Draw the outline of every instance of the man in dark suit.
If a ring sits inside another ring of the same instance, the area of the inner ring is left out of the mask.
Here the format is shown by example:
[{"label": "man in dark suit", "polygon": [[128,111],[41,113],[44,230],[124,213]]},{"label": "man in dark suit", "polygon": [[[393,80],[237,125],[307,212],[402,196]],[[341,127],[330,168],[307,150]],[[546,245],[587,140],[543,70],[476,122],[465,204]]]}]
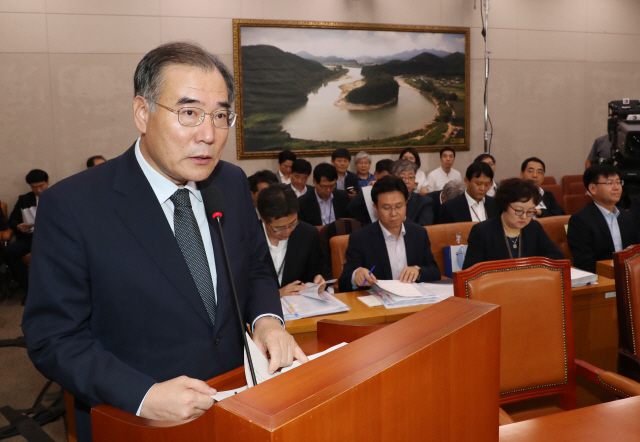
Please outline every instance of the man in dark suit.
[{"label": "man in dark suit", "polygon": [[525,160],[522,164],[520,178],[526,180],[531,180],[539,189],[539,191],[542,196],[542,200],[536,207],[537,212],[536,217],[541,218],[551,216],[565,215],[565,213],[561,206],[558,204],[552,192],[545,191],[541,187],[544,182],[546,167],[543,161],[536,157],[532,157]]},{"label": "man in dark suit", "polygon": [[449,223],[479,221],[484,221],[499,215],[499,211],[494,199],[486,195],[486,193],[492,185],[493,176],[493,172],[490,166],[483,162],[474,162],[467,168],[464,181],[468,189],[462,194],[452,199],[442,203],[440,211],[440,223],[444,224]]},{"label": "man in dark suit", "polygon": [[432,253],[429,239],[425,228],[410,221],[406,221],[406,203],[409,193],[401,177],[389,176],[376,181],[372,190],[372,198],[380,220],[351,234],[346,253],[346,261],[339,282],[340,291],[352,291],[363,286],[367,287],[380,280],[399,280],[407,283],[439,280],[441,276]]},{"label": "man in dark suit", "polygon": [[621,197],[623,183],[615,167],[607,164],[597,164],[586,169],[583,175],[583,182],[594,200],[570,217],[567,234],[568,244],[572,254],[574,266],[595,273],[597,261],[612,259],[612,252],[622,250],[630,245],[640,243],[640,230],[633,220],[632,214],[624,210],[619,210],[616,206]]},{"label": "man in dark suit", "polygon": [[345,148],[338,148],[333,151],[331,159],[331,164],[336,168],[338,176],[337,181],[337,188],[340,190],[346,190],[350,198],[354,197],[360,188],[358,175],[347,170],[350,164],[351,154],[349,150]]},{"label": "man in dark suit", "polygon": [[308,192],[314,190],[313,186],[307,184],[308,179],[312,172],[311,164],[306,159],[296,159],[291,167],[291,187],[297,197],[302,196]]},{"label": "man in dark suit", "polygon": [[[251,202],[247,179],[239,167],[219,160],[236,115],[229,110],[234,97],[233,76],[217,57],[191,43],[168,43],[144,55],[134,77],[133,119],[142,136],[120,157],[59,182],[42,194],[33,244],[29,294],[22,324],[31,358],[38,370],[75,396],[78,441],[91,440],[89,407],[105,403],[148,419],[185,420],[195,418],[211,407],[213,390],[203,381],[243,364],[242,327],[250,323],[258,348],[271,352],[270,372],[291,362],[294,356],[306,360],[293,338],[284,330],[277,287],[263,261],[267,248]],[[222,226],[227,242],[231,268],[227,268],[220,244],[222,235],[211,214],[223,211]],[[237,319],[231,295],[231,273],[237,288],[242,320]]]},{"label": "man in dark suit", "polygon": [[439,217],[442,203],[448,200],[450,200],[465,192],[466,186],[463,181],[457,180],[452,180],[445,184],[445,185],[441,191],[436,191],[427,193],[426,196],[430,198],[433,202],[433,209],[434,217],[433,224],[440,224],[440,220]]},{"label": "man in dark suit", "polygon": [[347,208],[349,201],[349,197],[346,191],[340,190],[336,188],[337,176],[336,168],[332,165],[327,163],[320,163],[314,169],[313,174],[314,192],[308,192],[299,198],[300,208],[299,216],[301,220],[314,226],[323,226],[341,218],[349,218],[351,215]]},{"label": "man in dark suit", "polygon": [[261,192],[258,198],[258,207],[269,250],[264,259],[280,289],[280,297],[299,294],[299,290],[306,289],[305,282],[323,283],[324,279],[322,275],[322,255],[319,244],[319,237],[317,228],[299,220],[298,216],[299,204],[295,194],[288,185],[276,184],[268,187]]},{"label": "man in dark suit", "polygon": [[34,225],[26,222],[23,218],[23,210],[34,208],[38,205],[38,201],[42,192],[48,188],[49,176],[44,170],[34,169],[29,172],[25,178],[27,183],[31,187],[31,191],[19,197],[10,215],[7,226],[15,232],[16,237],[15,241],[9,243],[5,248],[3,253],[5,261],[16,279],[22,288],[28,290],[28,283],[29,267],[22,262],[23,257],[31,252]]}]

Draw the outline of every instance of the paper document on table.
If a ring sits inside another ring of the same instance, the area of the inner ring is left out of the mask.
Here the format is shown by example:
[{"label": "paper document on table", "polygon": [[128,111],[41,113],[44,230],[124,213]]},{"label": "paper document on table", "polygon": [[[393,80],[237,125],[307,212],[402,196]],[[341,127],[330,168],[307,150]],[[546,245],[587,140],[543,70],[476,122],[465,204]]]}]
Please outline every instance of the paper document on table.
[{"label": "paper document on table", "polygon": [[[276,374],[270,375],[268,372],[269,361],[262,353],[249,335],[249,334],[245,332],[249,350],[253,364],[255,374],[257,383],[259,384],[277,375]],[[253,382],[247,356],[246,350],[245,348],[244,357],[244,362],[245,376],[249,387],[254,386]]]},{"label": "paper document on table", "polygon": [[453,284],[447,284],[425,283],[416,284],[416,288],[425,296],[432,296],[436,297],[441,300],[454,296]]},{"label": "paper document on table", "polygon": [[235,395],[241,392],[246,390],[248,387],[244,386],[237,389],[224,391],[219,391],[214,395],[211,396],[214,400],[218,402],[222,400]]},{"label": "paper document on table", "polygon": [[[282,368],[280,371],[277,371],[273,374],[269,374],[268,371],[269,361],[260,351],[249,335],[250,334],[246,333],[247,340],[254,368],[257,383],[259,384],[281,374],[301,365],[299,361],[295,360],[291,366]],[[308,360],[313,360],[323,355],[348,344],[343,342],[324,351],[313,355],[308,356]],[[248,387],[253,386],[253,383],[246,353],[245,350],[245,360],[244,365],[246,378]],[[227,395],[227,397],[232,395],[237,393]]]},{"label": "paper document on table", "polygon": [[596,274],[575,268],[571,268],[571,285],[573,288],[580,287],[588,285],[597,284],[598,276]]},{"label": "paper document on table", "polygon": [[358,300],[362,302],[369,307],[373,307],[380,306],[384,305],[382,301],[377,297],[374,295],[370,295],[366,296],[362,296],[357,298]]},{"label": "paper document on table", "polygon": [[329,301],[328,295],[334,294],[334,290],[333,286],[329,286],[322,292],[318,294],[318,289],[321,285],[326,284],[331,284],[338,280],[334,279],[320,283],[305,283],[307,288],[300,291],[299,295],[314,299],[317,299],[323,301]]},{"label": "paper document on table", "polygon": [[286,296],[281,298],[284,320],[287,321],[321,315],[326,315],[346,311],[350,309],[347,305],[326,291],[323,293],[327,300],[322,300],[304,296]]},{"label": "paper document on table", "polygon": [[413,284],[408,283],[404,283],[398,280],[378,280],[373,286],[395,295],[405,297],[422,297],[423,295],[417,289]]}]

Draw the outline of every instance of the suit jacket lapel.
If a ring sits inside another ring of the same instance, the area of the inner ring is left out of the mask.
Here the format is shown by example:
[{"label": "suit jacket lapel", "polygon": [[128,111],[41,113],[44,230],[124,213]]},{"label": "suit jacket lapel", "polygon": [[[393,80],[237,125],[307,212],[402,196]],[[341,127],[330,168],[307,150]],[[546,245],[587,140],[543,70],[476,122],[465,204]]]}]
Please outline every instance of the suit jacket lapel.
[{"label": "suit jacket lapel", "polygon": [[464,216],[464,221],[470,222],[472,221],[471,212],[468,202],[466,198],[465,193],[463,193],[460,197],[459,201],[458,201],[460,213]]},{"label": "suit jacket lapel", "polygon": [[[372,230],[372,236],[370,239],[372,248],[377,259],[374,265],[382,267],[383,274],[392,280],[392,272],[385,240],[378,220],[375,224],[376,228]],[[376,273],[374,270],[374,276]]]},{"label": "suit jacket lapel", "polygon": [[607,243],[612,252],[615,250],[615,249],[611,233],[604,217],[594,202],[589,205],[591,205],[592,217],[594,219],[597,226],[600,231],[600,235]]},{"label": "suit jacket lapel", "polygon": [[146,179],[136,160],[133,147],[123,155],[115,179],[113,190],[122,196],[121,200],[115,207],[115,211],[150,257],[158,266],[164,275],[176,289],[187,301],[204,321],[211,325],[210,321],[202,300],[170,226],[162,209],[149,183]]}]

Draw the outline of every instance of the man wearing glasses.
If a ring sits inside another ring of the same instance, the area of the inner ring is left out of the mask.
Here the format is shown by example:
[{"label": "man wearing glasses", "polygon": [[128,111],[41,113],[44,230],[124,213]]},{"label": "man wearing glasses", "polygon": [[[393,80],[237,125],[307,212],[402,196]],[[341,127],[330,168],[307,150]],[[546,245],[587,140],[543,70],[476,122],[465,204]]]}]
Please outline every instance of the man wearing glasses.
[{"label": "man wearing glasses", "polygon": [[314,226],[323,226],[331,223],[340,218],[349,218],[350,214],[347,208],[349,201],[349,196],[346,191],[337,189],[337,182],[338,176],[336,168],[332,165],[327,163],[320,163],[314,168],[313,175],[313,181],[316,192],[307,192],[299,198],[300,210],[299,215],[301,220]]},{"label": "man wearing glasses", "polygon": [[[281,184],[274,184],[262,190],[258,197],[258,209],[269,248],[269,253],[265,255],[265,262],[270,269],[280,288],[280,297],[294,295],[298,295],[300,290],[306,289],[305,282],[323,283],[324,279],[322,275],[322,254],[320,248],[317,228],[299,220],[298,216],[299,206],[297,197],[289,185]],[[324,291],[324,284],[319,288]]]},{"label": "man wearing glasses", "polygon": [[605,164],[597,164],[586,169],[583,175],[583,182],[594,200],[570,217],[567,234],[568,244],[574,259],[573,263],[576,267],[595,273],[597,261],[612,259],[613,251],[620,251],[629,246],[640,242],[640,230],[634,225],[632,215],[624,210],[619,210],[616,206],[622,196],[622,187],[624,183],[620,178],[617,170],[614,166]]},{"label": "man wearing glasses", "polygon": [[232,75],[218,58],[192,43],[169,43],[150,51],[139,63],[134,78],[133,116],[141,137],[120,157],[59,182],[42,195],[32,252],[31,281],[23,322],[30,357],[39,370],[74,395],[78,441],[91,441],[90,408],[103,402],[145,418],[163,420],[188,420],[199,416],[212,406],[215,391],[202,381],[243,365],[243,345],[231,293],[231,283],[221,246],[220,230],[210,214],[220,211],[240,308],[259,348],[271,354],[270,372],[291,363],[294,357],[307,361],[291,336],[284,330],[277,286],[263,262],[268,247],[256,219],[246,177],[239,167],[219,160],[229,132],[237,117],[230,109],[235,93]]}]

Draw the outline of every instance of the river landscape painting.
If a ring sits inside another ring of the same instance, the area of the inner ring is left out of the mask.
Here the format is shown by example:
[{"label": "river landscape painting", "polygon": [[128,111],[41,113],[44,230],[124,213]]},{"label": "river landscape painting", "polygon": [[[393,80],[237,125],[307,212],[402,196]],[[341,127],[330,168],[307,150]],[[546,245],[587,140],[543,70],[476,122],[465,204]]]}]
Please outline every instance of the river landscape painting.
[{"label": "river landscape painting", "polygon": [[436,27],[249,20],[234,20],[235,77],[238,93],[236,101],[238,158],[272,158],[285,148],[304,156],[327,155],[340,146],[354,151],[365,150],[371,153],[393,153],[409,146],[425,151],[436,150],[450,144],[458,150],[469,150],[469,28],[444,28]]}]

